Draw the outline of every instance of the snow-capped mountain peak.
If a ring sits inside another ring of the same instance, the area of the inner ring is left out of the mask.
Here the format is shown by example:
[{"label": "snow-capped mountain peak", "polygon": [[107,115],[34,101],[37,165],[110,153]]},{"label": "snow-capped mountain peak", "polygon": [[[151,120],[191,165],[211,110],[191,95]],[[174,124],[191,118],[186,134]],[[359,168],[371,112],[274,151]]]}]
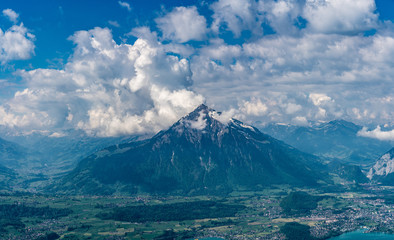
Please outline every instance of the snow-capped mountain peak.
[{"label": "snow-capped mountain peak", "polygon": [[[326,176],[320,172],[323,168],[316,157],[301,152],[261,132],[255,128],[234,119],[225,124],[213,117],[221,115],[205,105],[201,105],[192,112],[178,121],[167,130],[160,132],[150,139],[123,145],[127,151],[119,152],[117,147],[110,147],[105,149],[112,154],[103,155],[95,154],[81,161],[75,170],[64,178],[59,186],[74,186],[74,182],[82,183],[85,187],[76,191],[93,193],[101,190],[102,185],[92,188],[90,183],[97,182],[104,184],[111,184],[119,182],[127,184],[134,189],[139,189],[143,192],[166,192],[201,193],[208,192],[212,193],[225,192],[242,187],[254,189],[258,186],[273,184],[285,184],[310,186],[317,185],[320,180],[324,181]],[[64,187],[66,191],[75,191],[73,187]]]}]

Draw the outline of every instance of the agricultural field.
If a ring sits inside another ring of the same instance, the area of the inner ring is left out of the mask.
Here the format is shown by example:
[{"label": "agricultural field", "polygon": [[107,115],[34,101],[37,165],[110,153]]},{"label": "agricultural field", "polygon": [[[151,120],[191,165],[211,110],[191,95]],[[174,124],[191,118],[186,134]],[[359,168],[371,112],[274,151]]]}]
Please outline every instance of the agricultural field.
[{"label": "agricultural field", "polygon": [[[370,187],[362,192],[324,193],[309,189],[291,189],[284,185],[258,192],[237,191],[225,197],[205,196],[186,197],[176,196],[160,197],[146,196],[50,196],[35,194],[1,194],[0,199],[1,220],[0,225],[0,239],[182,239],[214,236],[229,239],[283,239],[289,231],[303,231],[315,239],[323,239],[362,227],[367,227],[372,231],[393,232],[394,206],[391,200],[378,197],[382,191],[390,192],[393,190]],[[303,202],[307,202],[307,208]]]}]

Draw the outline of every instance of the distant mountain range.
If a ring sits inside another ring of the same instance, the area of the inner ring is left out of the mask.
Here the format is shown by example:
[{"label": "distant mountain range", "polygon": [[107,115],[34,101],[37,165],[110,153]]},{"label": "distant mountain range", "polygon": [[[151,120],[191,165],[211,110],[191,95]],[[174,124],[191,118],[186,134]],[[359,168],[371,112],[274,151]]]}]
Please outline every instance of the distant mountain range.
[{"label": "distant mountain range", "polygon": [[349,163],[358,165],[362,165],[366,168],[374,163],[377,158],[392,147],[392,142],[384,141],[358,136],[357,134],[362,128],[362,127],[343,120],[336,120],[330,122],[322,123],[307,127],[303,126],[296,126],[281,124],[269,124],[260,130],[299,149],[302,151],[319,156],[339,160],[343,163]]},{"label": "distant mountain range", "polygon": [[392,148],[392,149],[384,154],[380,157],[369,171],[367,175],[369,179],[381,183],[385,185],[389,185],[394,186],[394,148]]},{"label": "distant mountain range", "polygon": [[[33,133],[25,135],[13,135],[0,131],[3,136],[7,137],[7,140],[0,138],[0,165],[13,172],[16,176],[13,181],[9,181],[14,189],[22,191],[36,191],[51,183],[53,178],[56,178],[74,169],[78,162],[82,159],[106,147],[116,144],[130,142],[136,140],[139,136],[105,138],[99,137],[91,137],[80,131],[68,131],[64,136],[54,137],[39,133]],[[7,174],[7,178],[10,177],[9,171],[5,171]]]},{"label": "distant mountain range", "polygon": [[151,139],[113,146],[100,151],[79,162],[78,166],[69,174],[52,186],[52,190],[66,193],[93,194],[111,194],[118,192],[138,193],[140,192],[159,193],[201,194],[208,193],[214,194],[230,192],[235,189],[257,189],[274,184],[288,184],[294,186],[317,186],[321,183],[328,180],[328,175],[322,170],[325,168],[317,157],[300,151],[282,142],[262,133],[256,128],[245,124],[235,119],[222,119],[221,114],[202,104],[192,112],[178,121],[167,130],[160,132]]},{"label": "distant mountain range", "polygon": [[54,137],[39,133],[33,133],[26,135],[8,135],[7,137],[9,141],[5,141],[12,147],[8,147],[9,150],[0,147],[0,156],[8,154],[9,158],[5,157],[10,162],[11,155],[16,162],[23,161],[23,165],[13,165],[3,164],[15,169],[24,171],[26,167],[32,170],[44,170],[45,173],[49,175],[54,175],[63,173],[72,170],[76,165],[78,161],[103,148],[116,144],[128,142],[136,140],[138,136],[122,137],[95,137],[87,136],[84,132],[76,130],[71,130],[64,133],[64,136]]}]

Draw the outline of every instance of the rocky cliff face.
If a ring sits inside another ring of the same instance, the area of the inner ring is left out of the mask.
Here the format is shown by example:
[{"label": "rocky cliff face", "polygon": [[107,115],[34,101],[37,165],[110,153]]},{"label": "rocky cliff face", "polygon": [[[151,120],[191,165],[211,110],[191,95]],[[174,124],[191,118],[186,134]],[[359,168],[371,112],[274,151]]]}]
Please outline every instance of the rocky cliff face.
[{"label": "rocky cliff face", "polygon": [[392,148],[392,149],[379,158],[377,162],[374,165],[369,171],[367,175],[368,179],[375,180],[384,184],[390,185],[394,185],[394,148]]}]

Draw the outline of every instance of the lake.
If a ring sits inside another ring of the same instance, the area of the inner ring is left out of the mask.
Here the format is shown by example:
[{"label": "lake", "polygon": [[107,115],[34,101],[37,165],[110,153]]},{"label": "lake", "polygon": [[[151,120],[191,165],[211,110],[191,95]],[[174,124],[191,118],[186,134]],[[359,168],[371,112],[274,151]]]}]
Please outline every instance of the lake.
[{"label": "lake", "polygon": [[356,231],[343,234],[337,237],[331,238],[328,240],[390,240],[388,239],[393,240],[394,238],[394,234],[374,233],[364,233],[365,230],[361,229]]},{"label": "lake", "polygon": [[[394,238],[394,234],[374,233],[364,233],[365,229],[361,229],[356,231],[343,234],[337,237],[331,238],[328,240],[393,240]],[[195,238],[193,239],[188,239],[191,240],[197,240],[195,239],[202,240],[225,240],[221,238]]]}]

